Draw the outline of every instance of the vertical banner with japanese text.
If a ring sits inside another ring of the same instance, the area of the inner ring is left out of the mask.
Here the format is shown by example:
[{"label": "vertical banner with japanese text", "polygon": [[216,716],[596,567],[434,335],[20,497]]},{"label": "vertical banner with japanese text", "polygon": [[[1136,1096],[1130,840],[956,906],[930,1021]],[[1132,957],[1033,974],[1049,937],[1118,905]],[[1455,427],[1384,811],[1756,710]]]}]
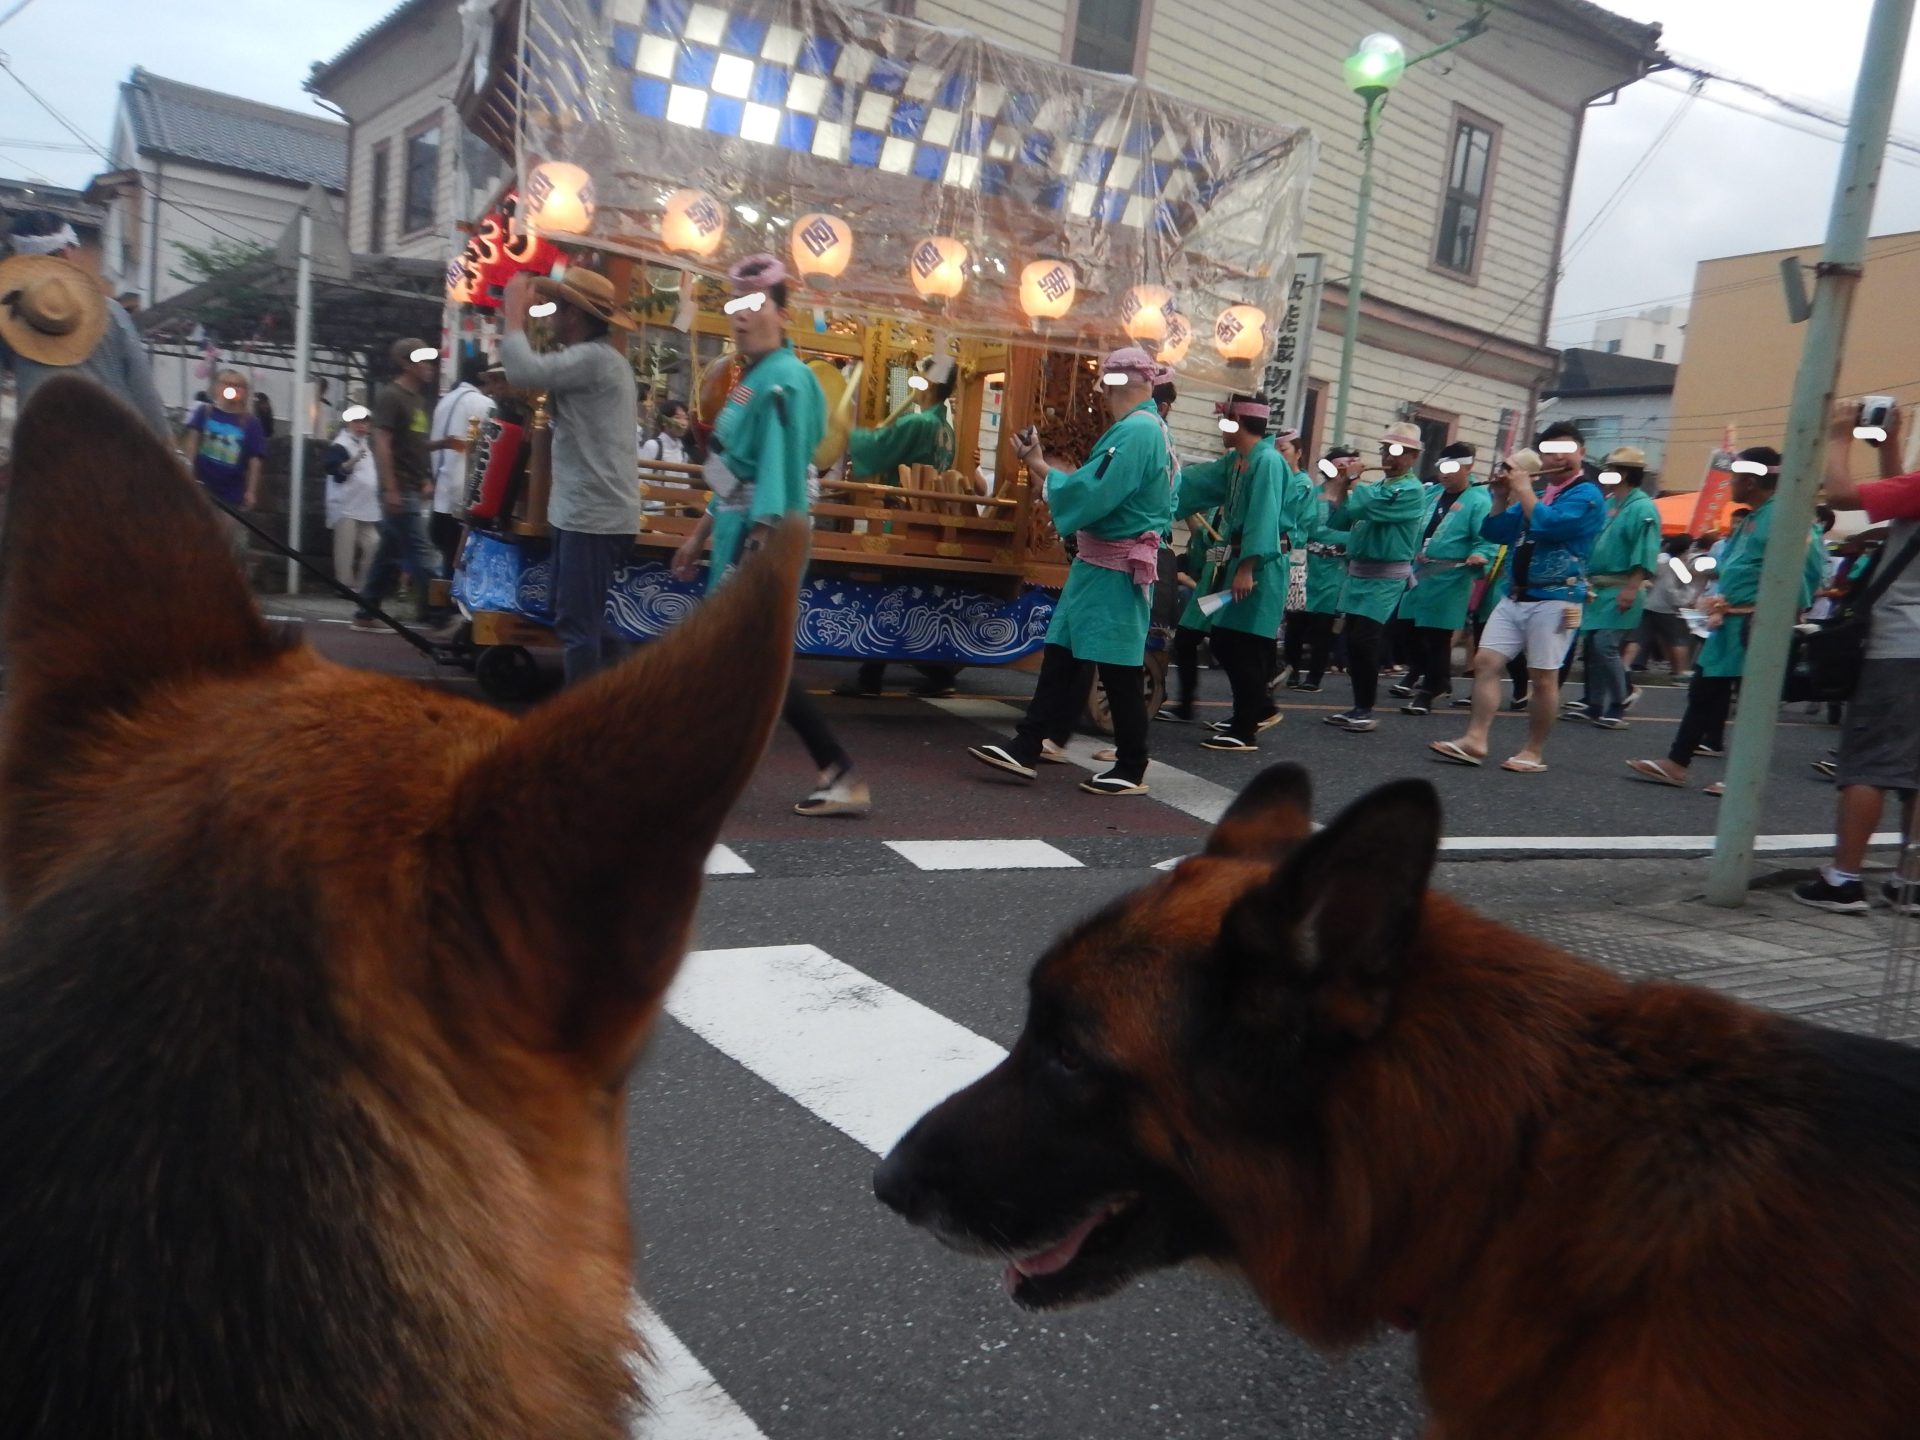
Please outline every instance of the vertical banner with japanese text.
[{"label": "vertical banner with japanese text", "polygon": [[1318,252],[1297,255],[1287,295],[1286,309],[1275,327],[1275,349],[1264,375],[1263,392],[1274,412],[1278,428],[1300,429],[1308,387],[1312,339],[1318,323],[1322,290],[1323,257]]}]

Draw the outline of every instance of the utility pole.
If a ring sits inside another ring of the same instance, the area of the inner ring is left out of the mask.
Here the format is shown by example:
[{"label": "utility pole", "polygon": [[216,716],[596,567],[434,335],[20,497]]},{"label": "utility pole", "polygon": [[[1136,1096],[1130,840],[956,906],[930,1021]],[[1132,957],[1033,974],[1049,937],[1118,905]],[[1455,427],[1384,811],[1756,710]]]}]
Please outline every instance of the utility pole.
[{"label": "utility pole", "polygon": [[1822,480],[1828,425],[1853,297],[1862,272],[1868,236],[1915,0],[1875,0],[1870,22],[1803,353],[1791,401],[1781,475],[1756,605],[1749,623],[1742,703],[1733,741],[1707,893],[1711,904],[1735,909],[1745,903],[1761,806],[1773,754],[1779,697],[1782,691],[1817,490]]},{"label": "utility pole", "polygon": [[[310,208],[303,208],[297,218],[294,390],[291,436],[288,537],[289,549],[297,555],[302,545],[306,458],[310,426],[309,378],[312,323],[313,222]],[[297,594],[299,589],[299,564],[290,554],[287,571],[287,594]]]}]

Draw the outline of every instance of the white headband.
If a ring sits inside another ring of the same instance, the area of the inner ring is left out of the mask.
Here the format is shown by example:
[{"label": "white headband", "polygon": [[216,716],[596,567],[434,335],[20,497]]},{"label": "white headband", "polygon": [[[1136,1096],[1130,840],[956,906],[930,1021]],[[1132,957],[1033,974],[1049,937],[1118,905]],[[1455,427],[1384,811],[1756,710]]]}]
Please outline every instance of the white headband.
[{"label": "white headband", "polygon": [[69,223],[55,234],[40,236],[13,236],[11,242],[15,253],[30,255],[52,255],[71,247],[77,247],[81,241]]}]

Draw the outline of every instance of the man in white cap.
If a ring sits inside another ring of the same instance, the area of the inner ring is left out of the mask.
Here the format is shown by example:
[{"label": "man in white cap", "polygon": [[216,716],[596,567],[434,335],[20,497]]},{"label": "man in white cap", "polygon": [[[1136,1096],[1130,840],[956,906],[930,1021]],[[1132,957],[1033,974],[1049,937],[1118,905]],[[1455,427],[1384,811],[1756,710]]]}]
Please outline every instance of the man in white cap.
[{"label": "man in white cap", "polygon": [[1415,470],[1423,442],[1418,426],[1399,421],[1388,428],[1379,441],[1383,477],[1379,481],[1355,484],[1344,471],[1327,487],[1336,506],[1327,529],[1346,549],[1347,570],[1340,601],[1354,704],[1349,711],[1327,717],[1326,723],[1357,733],[1373,732],[1378,723],[1375,717],[1382,637],[1411,575],[1425,503],[1424,487]]},{"label": "man in white cap", "polygon": [[[607,599],[617,567],[630,555],[639,524],[637,389],[630,361],[612,342],[612,331],[635,328],[611,281],[597,273],[576,265],[561,280],[515,275],[502,295],[506,334],[500,357],[508,384],[518,390],[548,392],[554,416],[548,521],[554,535],[552,588],[555,628],[563,647],[563,674],[568,686],[586,680],[616,658],[623,647],[607,628]],[[526,330],[538,299],[551,320],[556,349],[536,353]]]},{"label": "man in white cap", "polygon": [[[715,422],[705,473],[715,496],[705,517],[676,553],[672,568],[678,579],[691,580],[709,536],[712,542],[707,581],[709,591],[720,583],[761,530],[789,516],[808,513],[811,461],[827,427],[827,405],[819,381],[795,353],[788,338],[789,273],[773,254],[759,253],[738,262],[729,273],[730,299],[724,304],[735,347],[747,366]],[[794,807],[797,814],[815,818],[865,815],[872,806],[868,787],[797,677],[790,680],[782,719],[797,733],[819,771],[818,787]]]},{"label": "man in white cap", "polygon": [[37,386],[54,375],[69,372],[87,375],[129,405],[161,437],[171,442],[172,432],[166,409],[158,393],[141,336],[126,309],[109,301],[96,277],[79,264],[81,245],[70,223],[47,211],[28,211],[16,216],[11,229],[13,256],[0,263],[0,366],[14,373],[18,403],[22,410]]},{"label": "man in white cap", "polygon": [[1172,519],[1172,472],[1167,434],[1153,401],[1153,388],[1164,372],[1145,350],[1127,346],[1108,355],[1100,374],[1111,424],[1082,467],[1069,473],[1052,468],[1032,427],[1014,437],[1014,448],[1034,483],[1042,485],[1058,531],[1076,536],[1076,554],[1047,635],[1041,670],[1029,708],[1010,744],[973,746],[968,753],[986,765],[1031,782],[1045,741],[1065,733],[1087,692],[1089,667],[1097,666],[1113,719],[1116,759],[1112,769],[1081,782],[1083,791],[1117,797],[1144,793],[1149,744],[1142,674],[1159,545]]}]

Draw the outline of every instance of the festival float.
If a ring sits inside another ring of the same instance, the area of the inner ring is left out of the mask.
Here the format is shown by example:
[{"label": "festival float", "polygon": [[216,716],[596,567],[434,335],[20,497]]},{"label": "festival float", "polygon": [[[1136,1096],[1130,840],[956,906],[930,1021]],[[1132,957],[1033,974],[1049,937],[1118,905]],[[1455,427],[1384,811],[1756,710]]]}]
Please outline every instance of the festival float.
[{"label": "festival float", "polygon": [[[1259,389],[1276,319],[1285,310],[1314,151],[1311,133],[1219,113],[1136,82],[1030,57],[969,34],[823,0],[743,0],[726,8],[684,0],[505,0],[470,8],[463,113],[470,128],[515,164],[514,209],[449,271],[452,301],[491,304],[501,270],[590,264],[630,297],[641,383],[666,339],[689,357],[688,400],[710,422],[738,373],[720,307],[727,267],[755,251],[781,255],[796,279],[790,340],[826,390],[832,424],[818,452],[813,555],[794,644],[809,657],[1001,666],[1037,659],[1069,557],[1008,439],[1034,423],[1056,463],[1079,464],[1104,427],[1095,357],[1132,340],[1175,369],[1184,395]],[[469,451],[469,528],[455,594],[472,618],[483,684],[502,694],[532,674],[525,647],[549,643],[544,409],[533,396],[528,413],[496,420]],[[697,466],[643,462],[635,479],[645,503],[635,559],[618,573],[610,605],[621,635],[644,641],[674,624],[701,591],[670,576],[668,561],[707,505]],[[847,434],[886,423],[929,356],[955,364],[953,466],[849,475]],[[1166,665],[1164,650],[1148,666],[1155,705]]]}]

